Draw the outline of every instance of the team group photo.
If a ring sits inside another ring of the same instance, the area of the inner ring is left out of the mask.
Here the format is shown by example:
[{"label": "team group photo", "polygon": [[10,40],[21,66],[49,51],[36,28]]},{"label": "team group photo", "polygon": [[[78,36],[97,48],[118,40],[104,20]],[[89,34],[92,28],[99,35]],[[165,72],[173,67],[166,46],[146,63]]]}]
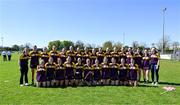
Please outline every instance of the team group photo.
[{"label": "team group photo", "polygon": [[180,105],[180,15],[180,0],[0,0],[0,105]]}]

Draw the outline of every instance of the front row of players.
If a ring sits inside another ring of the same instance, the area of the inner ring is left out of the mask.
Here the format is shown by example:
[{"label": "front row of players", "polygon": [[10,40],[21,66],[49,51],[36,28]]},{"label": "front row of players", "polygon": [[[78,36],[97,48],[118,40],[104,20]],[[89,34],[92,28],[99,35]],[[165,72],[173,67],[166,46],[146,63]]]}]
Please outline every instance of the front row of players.
[{"label": "front row of players", "polygon": [[135,64],[133,59],[131,59],[131,63],[129,65],[125,64],[125,61],[122,57],[121,62],[121,64],[117,64],[115,59],[113,58],[111,59],[111,63],[108,64],[108,60],[105,56],[102,64],[99,64],[99,63],[98,59],[95,60],[95,64],[91,65],[90,59],[87,59],[85,65],[82,64],[80,58],[78,58],[78,62],[75,64],[71,63],[71,58],[67,57],[66,61],[63,65],[60,58],[58,58],[58,64],[55,64],[52,57],[51,56],[46,64],[45,65],[43,60],[40,61],[40,65],[37,66],[37,86],[39,87],[43,87],[48,86],[46,87],[53,86],[69,86],[88,85],[88,86],[95,85],[126,85],[135,86],[137,85],[138,73],[138,66]]}]

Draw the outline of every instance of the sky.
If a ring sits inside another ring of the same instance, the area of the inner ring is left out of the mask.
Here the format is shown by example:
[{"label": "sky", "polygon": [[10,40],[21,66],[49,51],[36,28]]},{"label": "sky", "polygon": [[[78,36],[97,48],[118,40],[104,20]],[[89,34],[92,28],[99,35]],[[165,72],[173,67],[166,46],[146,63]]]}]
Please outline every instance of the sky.
[{"label": "sky", "polygon": [[119,41],[123,43],[123,33],[124,35],[124,44],[131,46],[133,41],[137,41],[146,45],[149,46],[153,43],[157,43],[161,39],[163,34],[162,29],[163,16],[162,13],[163,8],[167,8],[165,15],[165,35],[170,37],[171,42],[176,41],[180,41],[180,0],[0,0],[0,37],[3,37],[3,46],[11,46],[15,44],[20,45],[27,43],[41,47],[47,46],[49,41],[58,40],[69,40],[76,41],[80,40],[85,43],[89,43],[93,44],[100,45],[105,41],[111,41],[115,42]]}]

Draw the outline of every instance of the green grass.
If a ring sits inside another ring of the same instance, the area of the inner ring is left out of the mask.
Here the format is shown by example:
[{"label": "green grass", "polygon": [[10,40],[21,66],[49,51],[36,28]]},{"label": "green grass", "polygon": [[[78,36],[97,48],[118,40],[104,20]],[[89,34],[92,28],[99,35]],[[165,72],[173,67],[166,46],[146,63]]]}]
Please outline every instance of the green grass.
[{"label": "green grass", "polygon": [[[16,104],[18,105],[23,104],[27,105],[34,104],[38,105],[43,104],[52,105],[56,104],[79,105],[88,105],[88,104],[92,105],[96,104],[97,105],[101,104],[104,105],[111,105],[128,104],[155,105],[153,104],[165,105],[163,104],[172,105],[172,104],[179,105],[180,103],[180,86],[177,84],[180,84],[180,62],[173,61],[167,60],[162,60],[161,62],[160,75],[160,82],[163,82],[157,87],[151,87],[150,83],[148,87],[144,87],[142,83],[141,86],[137,87],[116,86],[112,86],[84,87],[80,87],[74,88],[70,87],[62,89],[63,88],[38,88],[30,86],[26,87],[20,87],[19,84],[19,77],[20,75],[18,63],[18,59],[19,55],[15,54],[12,57],[12,61],[10,62],[4,62],[2,61],[2,57],[0,57],[0,104]],[[176,87],[176,91],[168,92],[162,95],[159,95],[164,91],[161,87],[168,85],[167,83],[172,83],[172,85]],[[29,80],[31,80],[30,77],[31,72],[29,69]]]}]

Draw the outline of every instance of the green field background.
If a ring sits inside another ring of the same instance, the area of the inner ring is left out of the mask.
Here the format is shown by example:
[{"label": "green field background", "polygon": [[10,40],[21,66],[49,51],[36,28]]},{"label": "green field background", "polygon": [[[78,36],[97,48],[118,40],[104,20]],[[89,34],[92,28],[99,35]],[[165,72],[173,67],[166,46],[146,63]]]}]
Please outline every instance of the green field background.
[{"label": "green field background", "polygon": [[[151,86],[151,84],[145,85],[141,84],[141,85],[137,87],[115,86],[108,86],[86,87],[79,87],[57,88],[39,88],[31,86],[27,86],[21,87],[19,85],[19,77],[20,75],[18,63],[19,54],[12,54],[12,61],[3,62],[0,56],[0,104],[5,105],[11,104],[12,105],[68,105],[117,105],[121,104],[146,105],[180,105],[180,62],[176,61],[166,60],[161,60],[160,65],[160,85],[157,87]],[[168,92],[162,95],[160,94],[165,91],[161,88],[170,84],[175,87],[176,87],[176,91]],[[29,69],[29,83],[31,79],[30,80],[31,75],[31,71]]]}]

